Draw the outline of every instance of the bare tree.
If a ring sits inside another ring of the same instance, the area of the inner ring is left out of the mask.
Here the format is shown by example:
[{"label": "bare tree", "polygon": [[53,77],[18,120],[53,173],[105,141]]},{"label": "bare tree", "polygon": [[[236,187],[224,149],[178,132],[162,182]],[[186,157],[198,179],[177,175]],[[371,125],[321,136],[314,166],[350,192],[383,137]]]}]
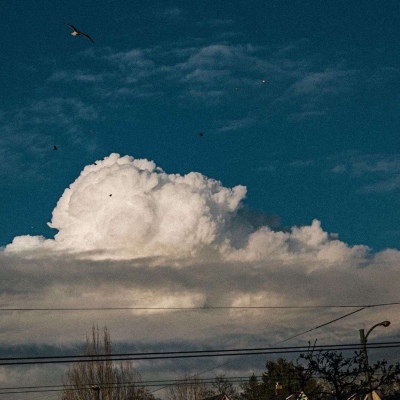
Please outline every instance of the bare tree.
[{"label": "bare tree", "polygon": [[60,400],[138,400],[154,400],[154,396],[146,389],[141,384],[140,374],[134,370],[131,361],[126,361],[117,363],[112,360],[112,356],[110,335],[106,327],[104,328],[101,339],[99,329],[93,326],[91,334],[91,337],[86,336],[86,344],[84,350],[84,355],[89,357],[89,361],[75,363],[69,369],[64,380],[64,389]]},{"label": "bare tree", "polygon": [[359,386],[360,378],[363,372],[363,362],[362,355],[357,352],[351,357],[346,357],[341,353],[329,351],[321,351],[317,352],[310,352],[305,355],[301,355],[299,359],[304,359],[308,364],[307,369],[322,378],[325,384],[325,388],[326,394],[333,394],[337,400],[343,400],[355,393]]},{"label": "bare tree", "polygon": [[338,400],[344,400],[353,395],[359,395],[364,394],[373,390],[381,390],[391,394],[395,392],[396,386],[400,381],[400,364],[388,365],[387,360],[378,361],[374,364],[368,366],[368,372],[370,376],[370,382],[365,381],[366,368],[363,356],[360,351],[356,351],[352,356],[348,357],[344,356],[341,352],[329,351],[321,351],[317,352],[310,352],[299,357],[307,362],[306,370],[322,379],[325,390],[320,393],[322,397],[327,394],[331,394]]}]

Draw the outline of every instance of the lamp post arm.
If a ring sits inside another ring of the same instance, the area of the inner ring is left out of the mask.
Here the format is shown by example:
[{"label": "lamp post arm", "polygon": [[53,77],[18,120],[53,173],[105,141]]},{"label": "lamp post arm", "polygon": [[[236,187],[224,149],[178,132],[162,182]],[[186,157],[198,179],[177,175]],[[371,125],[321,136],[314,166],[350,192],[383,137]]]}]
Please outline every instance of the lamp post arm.
[{"label": "lamp post arm", "polygon": [[365,342],[367,342],[367,339],[369,335],[372,331],[374,329],[379,326],[388,327],[390,325],[390,321],[384,321],[379,323],[378,323],[373,326],[370,328],[365,336]]},{"label": "lamp post arm", "polygon": [[379,324],[376,324],[370,328],[365,336],[365,344],[367,341],[367,339],[369,335],[372,331],[372,330],[376,328],[376,327],[381,325],[381,323],[377,323]]}]

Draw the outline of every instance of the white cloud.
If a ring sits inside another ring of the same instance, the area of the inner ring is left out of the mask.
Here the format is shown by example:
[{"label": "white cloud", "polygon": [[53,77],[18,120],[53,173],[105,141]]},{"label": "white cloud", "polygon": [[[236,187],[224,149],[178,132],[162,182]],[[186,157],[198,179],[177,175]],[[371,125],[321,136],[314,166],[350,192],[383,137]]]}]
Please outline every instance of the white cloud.
[{"label": "white cloud", "polygon": [[5,251],[17,251],[33,244],[33,248],[41,247],[57,250],[62,249],[74,252],[101,251],[104,257],[110,257],[120,259],[153,255],[183,255],[198,254],[207,247],[210,251],[227,235],[229,223],[245,194],[245,189],[241,185],[229,190],[216,181],[209,179],[198,173],[191,173],[185,176],[166,174],[152,162],[145,160],[136,160],[130,157],[119,157],[116,153],[111,156],[86,167],[79,177],[64,193],[53,212],[53,217],[50,226],[59,230],[54,240],[34,240],[28,236],[16,238]]},{"label": "white cloud", "polygon": [[224,122],[223,126],[218,130],[221,132],[235,131],[238,130],[251,126],[254,122],[255,118],[253,117],[247,116],[240,119],[235,119],[228,121],[224,121]]},{"label": "white cloud", "polygon": [[[115,62],[122,68],[135,68],[135,72],[138,72],[142,74],[147,75],[155,66],[153,61],[148,58],[145,52],[141,49],[133,49],[126,52],[121,52],[115,53],[107,57],[108,60]],[[147,74],[143,72],[148,71]]]},{"label": "white cloud", "polygon": [[228,259],[252,261],[259,261],[263,260],[283,262],[298,263],[305,266],[308,271],[339,265],[346,261],[354,264],[355,266],[364,261],[368,250],[367,246],[354,246],[350,248],[344,243],[329,235],[323,231],[319,221],[314,220],[310,226],[298,227],[293,227],[290,232],[275,232],[266,227],[258,230],[250,235],[246,247],[237,250],[229,251]]},{"label": "white cloud", "polygon": [[[48,80],[51,81],[55,81],[72,82],[76,81],[90,83],[103,82],[107,75],[99,74],[92,74],[82,71],[78,70],[73,72],[63,71],[57,71],[52,74]],[[112,76],[108,75],[109,79]]]},{"label": "white cloud", "polygon": [[332,95],[341,93],[349,90],[349,80],[356,72],[347,70],[343,71],[336,69],[327,68],[325,71],[309,73],[293,85],[292,88],[295,94],[299,95],[318,94],[320,96],[330,94]]},{"label": "white cloud", "polygon": [[[292,72],[293,82],[285,88],[283,93],[278,96],[277,101],[283,104],[291,103],[297,108],[290,113],[290,119],[297,120],[319,117],[326,114],[339,103],[347,103],[350,93],[354,93],[356,89],[356,83],[361,71],[343,68],[341,61],[335,65],[321,69],[314,66],[312,62],[308,63],[304,61],[304,65],[297,71]],[[290,68],[285,74],[291,73]],[[290,66],[292,60],[288,60]],[[280,62],[284,65],[283,61]]]}]

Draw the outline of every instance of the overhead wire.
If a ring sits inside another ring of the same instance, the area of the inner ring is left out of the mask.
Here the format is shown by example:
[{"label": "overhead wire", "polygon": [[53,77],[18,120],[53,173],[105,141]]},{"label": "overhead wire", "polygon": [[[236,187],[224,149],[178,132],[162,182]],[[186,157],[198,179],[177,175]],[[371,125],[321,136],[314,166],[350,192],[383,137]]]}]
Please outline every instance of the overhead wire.
[{"label": "overhead wire", "polygon": [[352,315],[364,310],[369,307],[364,306],[356,310],[351,312],[332,320],[325,323],[299,333],[283,340],[276,343],[275,344],[275,345],[283,343],[300,336],[304,334],[308,333],[323,327]]},{"label": "overhead wire", "polygon": [[[101,389],[111,389],[125,386],[138,387],[142,388],[164,386],[168,381],[169,385],[180,386],[196,384],[211,384],[215,383],[217,377],[200,379],[192,377],[176,380],[171,379],[167,380],[153,380],[137,381],[115,382],[101,382]],[[91,390],[92,386],[97,385],[97,383],[85,383],[87,384],[67,385],[48,385],[26,386],[0,387],[0,394],[35,393],[55,392],[66,391]],[[239,384],[249,382],[249,376],[235,376],[233,377],[224,377],[224,382],[232,384]],[[314,379],[322,379],[324,378],[315,374]],[[262,379],[263,375],[253,375],[258,379]],[[283,373],[281,376],[290,376],[292,375]],[[294,382],[297,379],[292,377]]]},{"label": "overhead wire", "polygon": [[[359,312],[367,308],[370,308],[383,306],[394,305],[394,303],[381,303],[377,304],[360,307],[360,308],[352,312],[346,314],[342,316],[329,321],[323,324],[317,326],[306,331],[301,332],[288,338],[281,341],[277,342],[272,345],[273,346],[280,344],[300,336],[304,334],[315,330],[333,323]],[[227,365],[237,361],[237,357],[235,360],[231,360],[218,365],[212,368],[203,371],[196,374],[197,377],[205,373],[210,372],[216,369]],[[153,393],[161,389],[158,389],[152,392]],[[167,387],[161,388],[163,389]]]},{"label": "overhead wire", "polygon": [[[119,353],[109,354],[66,355],[19,357],[0,357],[0,362],[10,361],[11,362],[25,361],[58,360],[73,361],[82,360],[83,362],[88,361],[98,361],[101,359],[112,359],[117,361],[123,357],[131,357],[162,356],[170,356],[192,354],[207,354],[228,355],[233,352],[242,352],[250,354],[259,351],[288,352],[295,352],[308,351],[309,346],[286,346],[284,347],[266,347],[244,348],[219,349],[199,350],[182,350],[174,351],[152,352]],[[359,343],[350,343],[348,344],[339,344],[317,345],[313,346],[313,349],[318,350],[342,350],[359,348]],[[396,347],[400,345],[400,341],[393,341],[389,342],[381,342],[367,343],[367,348]]]},{"label": "overhead wire", "polygon": [[[163,386],[168,382],[168,386],[182,386],[196,384],[215,384],[217,377],[211,378],[202,378],[191,377],[187,378],[175,380],[173,379],[165,380],[151,380],[137,381],[115,382],[101,382],[101,389],[111,389],[126,386],[145,388]],[[0,394],[12,394],[35,393],[57,392],[66,391],[91,390],[91,387],[98,384],[94,382],[94,383],[62,385],[48,385],[26,386],[0,387]],[[227,377],[223,376],[224,382],[232,384],[241,384],[249,381],[249,376],[235,376]],[[294,382],[297,378],[287,373],[283,373],[279,376],[290,376]],[[313,375],[313,379],[324,379],[324,376]],[[257,379],[262,379],[264,375],[253,375]]]},{"label": "overhead wire", "polygon": [[[88,384],[74,385],[46,385],[30,386],[8,387],[0,387],[0,394],[25,393],[39,392],[56,391],[62,391],[66,390],[69,391],[89,389],[97,383],[86,383]],[[206,379],[198,380],[194,379],[170,380],[151,381],[131,382],[106,382],[101,384],[101,387],[105,389],[126,386],[151,387],[163,385],[168,382],[174,385],[186,385],[195,383],[210,384],[215,382],[215,378],[213,379]],[[248,377],[228,377],[223,380],[230,383],[240,383],[248,381]],[[261,379],[261,376],[256,377]]]},{"label": "overhead wire", "polygon": [[236,309],[241,310],[274,309],[306,309],[351,308],[365,308],[380,307],[396,305],[400,305],[400,302],[389,302],[387,303],[382,303],[362,305],[316,305],[294,306],[212,306],[190,307],[37,307],[33,308],[23,307],[0,307],[0,311],[19,311],[23,312],[58,311],[100,311],[149,310],[166,310],[189,311],[216,310],[223,310],[227,309],[234,310]]},{"label": "overhead wire", "polygon": [[[175,358],[183,358],[241,356],[268,354],[299,353],[307,350],[306,346],[291,346],[287,347],[253,348],[226,349],[212,350],[203,350],[168,352],[127,353],[116,354],[114,357],[100,358],[102,356],[96,356],[94,362],[114,360],[112,361],[133,360],[155,360]],[[40,364],[48,364],[72,362],[88,362],[87,356],[78,355],[80,356],[52,356],[5,358],[0,358],[0,365],[6,366],[17,365]],[[366,305],[356,310],[288,338],[282,341],[275,343],[273,346],[328,325],[359,312],[367,308],[394,305],[400,304],[400,303],[382,303],[380,304]],[[359,344],[343,344],[341,345],[324,345],[314,346],[318,350],[350,350],[359,349]],[[386,342],[384,343],[378,343],[368,344],[368,348],[387,348],[400,347],[400,342]],[[214,370],[233,361],[230,361],[194,375],[197,377],[204,373]],[[309,306],[296,306],[292,308],[334,308],[334,306],[311,307]],[[150,393],[152,393],[170,386],[162,384],[163,386]],[[337,306],[339,308],[352,307],[347,305]],[[50,389],[48,390],[59,391],[65,389]],[[1,392],[2,388],[0,388],[0,394],[8,394]],[[28,393],[34,393],[38,391],[31,391]],[[266,305],[265,308],[273,308]]]},{"label": "overhead wire", "polygon": [[[271,347],[267,348],[262,348],[246,349],[246,348],[219,350],[206,350],[188,351],[166,352],[142,353],[136,353],[117,355],[92,355],[85,358],[66,356],[62,356],[14,358],[10,357],[0,359],[0,366],[26,365],[49,364],[80,363],[110,361],[143,360],[152,360],[175,359],[214,357],[246,356],[266,354],[277,354],[300,353],[308,350],[307,346],[292,346],[294,347],[276,348]],[[339,345],[332,345],[318,346],[318,349],[327,351],[332,350],[338,351],[353,350],[359,349],[361,345],[357,344]],[[390,348],[400,348],[400,342],[385,342],[381,343],[366,344],[369,349]]]}]

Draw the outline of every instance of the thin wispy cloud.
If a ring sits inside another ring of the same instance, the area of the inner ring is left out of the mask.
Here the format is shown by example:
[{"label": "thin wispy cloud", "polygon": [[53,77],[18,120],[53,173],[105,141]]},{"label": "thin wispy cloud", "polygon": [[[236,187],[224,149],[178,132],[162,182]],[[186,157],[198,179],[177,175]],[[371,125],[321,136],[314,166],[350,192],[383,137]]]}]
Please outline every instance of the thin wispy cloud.
[{"label": "thin wispy cloud", "polygon": [[287,88],[278,101],[283,103],[287,103],[291,102],[298,109],[290,111],[290,118],[296,120],[306,118],[319,117],[328,114],[331,110],[336,108],[338,102],[343,104],[347,102],[348,96],[356,91],[356,84],[359,71],[349,70],[344,70],[339,66],[335,68],[330,67],[322,71],[305,71],[303,76],[299,78]]},{"label": "thin wispy cloud", "polygon": [[328,70],[308,74],[292,86],[292,89],[295,95],[306,95],[319,93],[320,95],[339,94],[349,90],[350,82],[350,78],[355,75],[355,71],[346,71],[327,69]]},{"label": "thin wispy cloud", "polygon": [[341,160],[337,160],[332,169],[332,173],[345,175],[356,181],[363,192],[373,192],[380,193],[394,191],[400,189],[400,156],[397,154],[392,155],[378,154],[359,154],[346,154]]},{"label": "thin wispy cloud", "polygon": [[225,28],[231,26],[235,24],[235,21],[232,19],[204,19],[206,20],[199,21],[196,23],[198,26],[205,27],[216,27]]},{"label": "thin wispy cloud", "polygon": [[96,75],[77,70],[73,72],[61,71],[54,72],[49,78],[49,81],[57,81],[72,82],[74,81],[92,83],[99,82],[103,82],[107,75],[98,74]]},{"label": "thin wispy cloud", "polygon": [[184,9],[177,7],[168,7],[163,10],[156,13],[158,16],[163,18],[167,20],[171,20],[176,22],[178,20],[183,20],[185,17],[186,13]]},{"label": "thin wispy cloud", "polygon": [[[186,108],[189,104],[203,102],[204,106],[213,107],[217,104],[227,104],[232,113],[237,114],[237,106],[239,101],[244,112],[242,128],[255,124],[268,124],[270,115],[280,115],[285,119],[291,121],[308,120],[327,115],[341,103],[345,104],[357,88],[356,84],[358,77],[366,73],[358,70],[345,68],[343,58],[336,60],[334,55],[328,65],[322,63],[319,56],[311,52],[309,40],[302,40],[276,48],[229,40],[213,42],[202,39],[197,45],[195,40],[170,43],[146,48],[137,48],[115,51],[110,48],[89,49],[81,55],[92,60],[102,60],[101,64],[91,62],[92,68],[65,69],[54,72],[49,78],[49,84],[60,82],[70,83],[81,82],[88,84],[88,90],[93,90],[93,93],[122,102],[128,98],[155,98],[159,101],[175,101],[178,107]],[[240,126],[236,117],[233,121],[221,126],[216,126],[215,130],[230,130],[229,126]]]},{"label": "thin wispy cloud", "polygon": [[10,176],[18,170],[18,178],[41,179],[46,175],[47,168],[53,164],[55,160],[52,156],[53,146],[61,142],[67,146],[84,148],[88,151],[95,144],[92,137],[88,137],[84,128],[88,124],[100,118],[96,107],[87,104],[77,98],[48,97],[40,100],[28,102],[17,110],[4,113],[4,117],[0,124],[2,135],[0,140],[3,163],[0,169],[0,174],[4,176]]},{"label": "thin wispy cloud", "polygon": [[225,121],[221,123],[222,127],[218,129],[220,133],[221,132],[225,132],[236,131],[244,128],[249,127],[255,123],[255,119],[256,118],[248,116],[250,117],[246,117],[239,119],[233,119],[229,121]]},{"label": "thin wispy cloud", "polygon": [[399,178],[400,172],[400,158],[398,154],[363,154],[359,152],[350,151],[326,157],[317,157],[313,159],[296,159],[286,162],[275,160],[270,161],[254,168],[254,171],[276,173],[286,175],[290,175],[298,173],[304,170],[317,171],[326,178],[331,177],[337,178],[342,176],[352,181],[354,185],[358,186],[360,193],[380,193],[396,191],[400,186]]}]

